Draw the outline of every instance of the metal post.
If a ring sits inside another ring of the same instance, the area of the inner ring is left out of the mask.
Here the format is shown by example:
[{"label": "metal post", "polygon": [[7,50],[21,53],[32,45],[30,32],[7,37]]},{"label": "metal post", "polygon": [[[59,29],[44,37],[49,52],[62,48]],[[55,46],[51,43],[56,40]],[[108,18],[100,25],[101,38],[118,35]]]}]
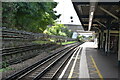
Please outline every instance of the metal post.
[{"label": "metal post", "polygon": [[100,49],[101,39],[101,33],[99,33],[98,36],[98,49]]},{"label": "metal post", "polygon": [[[120,32],[119,33],[119,40],[118,44],[119,42],[118,49],[118,55],[119,67],[120,65]],[[119,29],[119,31],[120,31],[120,27]],[[118,25],[120,26],[120,24]]]},{"label": "metal post", "polygon": [[101,49],[103,49],[103,45],[104,39],[104,28],[102,26],[101,33]]},{"label": "metal post", "polygon": [[103,30],[101,33],[101,50],[103,47]]},{"label": "metal post", "polygon": [[105,40],[105,38],[104,34],[105,34],[103,31],[103,45],[102,43],[103,47],[103,51],[105,46],[104,44]]},{"label": "metal post", "polygon": [[108,26],[107,35],[106,34],[107,38],[107,53],[109,53],[110,49],[109,51],[110,45],[110,30],[109,32],[110,28],[109,27],[111,26]]},{"label": "metal post", "polygon": [[[0,51],[0,68],[2,68],[2,64],[1,66],[2,62],[2,51]],[[0,6],[1,10],[0,8],[0,14],[2,14],[2,2],[0,2]],[[2,15],[0,15],[0,22],[1,20],[0,26],[2,26]],[[2,39],[0,39],[0,49],[2,49]],[[0,80],[2,80],[2,71],[0,71]],[[2,35],[2,28],[0,28],[0,36],[3,36]],[[1,37],[1,38],[2,38],[3,37]]]},{"label": "metal post", "polygon": [[106,33],[105,37],[106,35],[105,46],[105,52],[107,52],[107,41],[108,37],[107,39],[108,35],[107,37],[107,31]]},{"label": "metal post", "polygon": [[107,25],[108,23],[107,27],[106,38],[106,43],[105,50],[106,54],[108,54],[110,50],[109,47],[110,49],[110,20],[108,20]]}]

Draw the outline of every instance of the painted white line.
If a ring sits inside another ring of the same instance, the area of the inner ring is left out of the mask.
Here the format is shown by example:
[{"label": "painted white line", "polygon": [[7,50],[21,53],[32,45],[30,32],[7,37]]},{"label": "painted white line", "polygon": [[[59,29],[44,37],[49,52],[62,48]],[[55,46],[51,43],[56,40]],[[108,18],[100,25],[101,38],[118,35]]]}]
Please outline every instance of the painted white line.
[{"label": "painted white line", "polygon": [[80,78],[87,78],[85,79],[90,80],[89,72],[88,67],[86,56],[86,47],[83,47],[81,55],[80,64],[79,77]]},{"label": "painted white line", "polygon": [[79,48],[80,47],[77,47],[75,52],[73,54],[69,61],[62,72],[58,79],[59,80],[61,80],[67,69],[73,58],[76,52]]},{"label": "painted white line", "polygon": [[68,78],[68,80],[73,77],[72,76],[72,75],[77,61],[79,53],[80,53],[81,47],[80,47],[78,51],[73,64],[69,75]]}]

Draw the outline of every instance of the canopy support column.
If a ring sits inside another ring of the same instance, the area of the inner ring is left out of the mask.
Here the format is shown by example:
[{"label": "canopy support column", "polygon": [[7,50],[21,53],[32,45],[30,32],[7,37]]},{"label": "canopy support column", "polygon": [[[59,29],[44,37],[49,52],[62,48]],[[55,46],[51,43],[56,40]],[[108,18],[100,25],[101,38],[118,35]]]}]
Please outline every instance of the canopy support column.
[{"label": "canopy support column", "polygon": [[107,27],[106,38],[106,40],[105,51],[107,55],[110,51],[110,20],[108,20],[107,25],[108,23]]},{"label": "canopy support column", "polygon": [[[120,32],[119,33],[119,40],[118,44],[119,42],[118,49],[118,55],[119,67],[120,65]],[[119,31],[120,31],[120,27],[119,29]],[[120,26],[120,24],[118,25]]]},{"label": "canopy support column", "polygon": [[98,36],[98,49],[100,49],[101,43],[101,33],[99,31]]}]

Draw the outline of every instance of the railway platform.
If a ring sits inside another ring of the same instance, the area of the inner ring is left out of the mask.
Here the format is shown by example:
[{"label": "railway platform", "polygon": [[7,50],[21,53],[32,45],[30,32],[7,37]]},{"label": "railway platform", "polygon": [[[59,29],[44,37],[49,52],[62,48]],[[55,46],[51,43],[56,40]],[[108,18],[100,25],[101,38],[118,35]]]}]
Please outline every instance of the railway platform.
[{"label": "railway platform", "polygon": [[[90,78],[95,78],[93,77],[98,78],[104,78],[113,79],[118,78],[118,70],[117,59],[117,55],[116,54],[112,54],[108,56],[104,55],[104,52],[96,49],[95,47],[97,46],[93,47],[94,46],[94,43],[90,42],[86,42],[85,44],[87,45],[91,45],[91,48],[90,46],[87,47],[86,45],[86,54],[85,52],[87,61],[89,73]],[[93,44],[93,46],[92,45]]]},{"label": "railway platform", "polygon": [[[87,43],[83,43],[80,47],[83,47],[81,51],[81,52],[80,56],[76,57],[77,58],[73,57],[73,62],[68,65],[71,66],[69,65],[73,64],[71,67],[72,68],[68,67],[66,70],[67,65],[65,68],[64,68],[60,76],[59,77],[59,78],[64,79],[71,79],[75,80],[73,79],[88,80],[119,80],[118,77],[118,69],[117,56],[116,54],[112,54],[108,55],[109,56],[104,55],[104,52],[97,49],[97,44],[96,44],[93,42],[85,42]],[[76,58],[77,60],[75,66],[72,66],[74,65],[75,61]],[[62,76],[63,74],[68,75],[66,76]],[[69,72],[68,74],[66,73]]]}]

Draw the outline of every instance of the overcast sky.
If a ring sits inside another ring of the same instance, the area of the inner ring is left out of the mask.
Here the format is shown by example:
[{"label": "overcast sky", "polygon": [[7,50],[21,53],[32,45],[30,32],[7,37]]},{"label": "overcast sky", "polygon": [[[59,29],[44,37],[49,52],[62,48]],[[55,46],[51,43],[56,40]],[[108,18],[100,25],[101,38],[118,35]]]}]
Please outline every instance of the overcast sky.
[{"label": "overcast sky", "polygon": [[[72,3],[71,0],[55,0],[53,1],[59,2],[56,8],[54,9],[56,10],[58,14],[62,14],[60,18],[59,17],[59,21],[61,21],[61,24],[80,24],[81,26],[81,24],[77,15],[75,11]],[[72,23],[70,18],[71,16],[74,18],[72,19],[73,21]]]},{"label": "overcast sky", "polygon": [[[59,2],[56,8],[54,9],[56,10],[58,14],[62,14],[60,18],[58,19],[61,20],[61,24],[76,24],[82,25],[81,24],[77,15],[75,11],[72,3],[71,0],[55,0],[53,1]],[[88,36],[86,37],[91,36],[92,36],[92,33],[78,33],[81,35]],[[71,23],[71,21],[70,17],[73,16],[73,22]]]}]

